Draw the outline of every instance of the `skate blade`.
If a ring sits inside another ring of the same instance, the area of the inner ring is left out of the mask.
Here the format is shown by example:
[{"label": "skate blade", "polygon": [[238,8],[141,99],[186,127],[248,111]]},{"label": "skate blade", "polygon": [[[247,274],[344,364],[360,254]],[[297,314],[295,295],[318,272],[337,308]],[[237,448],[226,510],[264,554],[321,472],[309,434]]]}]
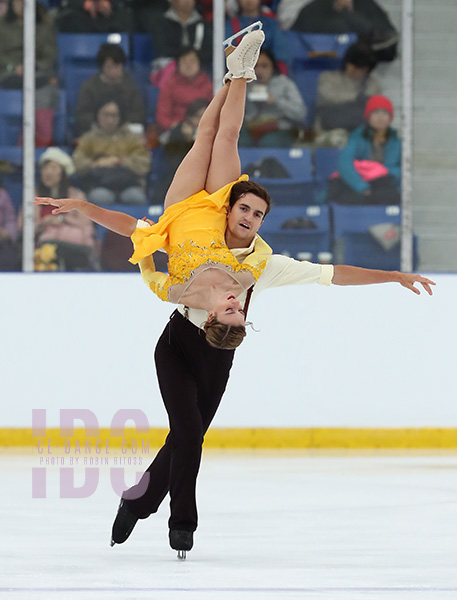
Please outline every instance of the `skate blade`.
[{"label": "skate blade", "polygon": [[223,45],[224,49],[226,49],[230,47],[232,41],[256,29],[262,30],[263,26],[262,21],[258,21],[254,23],[241,30],[232,36],[223,41]]},{"label": "skate blade", "polygon": [[110,547],[113,547],[115,544],[114,540],[112,538],[110,542]]},{"label": "skate blade", "polygon": [[178,549],[177,554],[178,559],[183,560],[187,559],[186,558],[186,551],[184,550],[179,550]]}]

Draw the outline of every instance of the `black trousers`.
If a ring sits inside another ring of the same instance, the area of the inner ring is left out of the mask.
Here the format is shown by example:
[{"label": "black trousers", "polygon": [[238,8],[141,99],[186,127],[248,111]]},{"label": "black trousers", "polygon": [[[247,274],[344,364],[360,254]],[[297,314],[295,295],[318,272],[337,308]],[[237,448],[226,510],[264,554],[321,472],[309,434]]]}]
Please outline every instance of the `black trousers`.
[{"label": "black trousers", "polygon": [[175,310],[158,341],[155,352],[155,360],[160,390],[169,418],[170,431],[163,446],[137,485],[124,492],[123,496],[130,510],[141,519],[157,511],[168,492],[170,493],[170,511],[169,528],[192,531],[197,528],[196,482],[199,470],[204,436],[217,410],[226,387],[234,355],[234,350],[219,350],[212,347],[206,342],[204,332],[185,319],[179,312]]}]

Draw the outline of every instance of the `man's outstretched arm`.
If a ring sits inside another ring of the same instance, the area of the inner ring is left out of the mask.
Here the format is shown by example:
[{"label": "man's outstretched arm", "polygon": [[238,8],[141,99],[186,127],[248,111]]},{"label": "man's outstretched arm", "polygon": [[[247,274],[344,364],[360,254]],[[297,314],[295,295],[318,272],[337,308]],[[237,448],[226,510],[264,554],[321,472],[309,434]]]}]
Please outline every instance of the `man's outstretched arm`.
[{"label": "man's outstretched arm", "polygon": [[420,290],[414,286],[414,283],[420,283],[429,295],[433,295],[431,286],[437,285],[433,281],[418,274],[395,271],[388,271],[362,268],[345,265],[335,265],[332,284],[339,285],[366,285],[379,283],[396,282],[409,289],[415,293],[420,295]]}]

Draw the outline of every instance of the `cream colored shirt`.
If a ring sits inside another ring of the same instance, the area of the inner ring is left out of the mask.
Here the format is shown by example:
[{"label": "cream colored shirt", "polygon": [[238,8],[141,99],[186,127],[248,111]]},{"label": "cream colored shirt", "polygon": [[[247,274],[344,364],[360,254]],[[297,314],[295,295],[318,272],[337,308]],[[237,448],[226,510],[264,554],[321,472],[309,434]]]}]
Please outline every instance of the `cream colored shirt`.
[{"label": "cream colored shirt", "polygon": [[[322,265],[304,261],[300,261],[281,255],[277,255],[273,254],[270,258],[265,269],[255,284],[251,300],[252,301],[263,291],[269,288],[290,285],[297,285],[315,283],[322,285],[331,285],[334,271],[333,265]],[[188,319],[196,326],[202,328],[208,316],[207,311],[193,308],[188,308]],[[243,248],[231,249],[231,251],[240,263],[254,250],[255,238],[248,248]],[[244,292],[237,297],[243,305],[247,292]],[[177,310],[184,315],[184,305],[178,305]]]}]

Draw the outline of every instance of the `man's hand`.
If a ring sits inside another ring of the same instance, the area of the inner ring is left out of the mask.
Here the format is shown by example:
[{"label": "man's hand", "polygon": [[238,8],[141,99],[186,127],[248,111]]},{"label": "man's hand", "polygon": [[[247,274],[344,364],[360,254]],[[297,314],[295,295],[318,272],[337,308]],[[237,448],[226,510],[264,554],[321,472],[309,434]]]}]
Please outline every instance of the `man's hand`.
[{"label": "man's hand", "polygon": [[373,269],[368,269],[346,265],[335,265],[332,283],[336,285],[365,285],[394,282],[397,282],[417,294],[420,294],[420,290],[414,286],[414,283],[420,283],[430,296],[432,292],[431,286],[437,285],[433,281],[418,274],[414,274],[395,271],[389,271]]},{"label": "man's hand", "polygon": [[413,283],[420,283],[430,296],[433,294],[431,287],[437,284],[435,282],[418,274],[413,274],[400,272],[398,280],[400,284],[404,287],[409,289],[415,293],[419,295],[421,291],[415,287]]},{"label": "man's hand", "polygon": [[47,205],[56,207],[52,211],[51,215],[57,215],[61,213],[65,213],[74,210],[78,210],[84,202],[82,200],[74,199],[66,198],[68,199],[57,199],[46,197],[36,197],[33,203],[37,205]]}]

